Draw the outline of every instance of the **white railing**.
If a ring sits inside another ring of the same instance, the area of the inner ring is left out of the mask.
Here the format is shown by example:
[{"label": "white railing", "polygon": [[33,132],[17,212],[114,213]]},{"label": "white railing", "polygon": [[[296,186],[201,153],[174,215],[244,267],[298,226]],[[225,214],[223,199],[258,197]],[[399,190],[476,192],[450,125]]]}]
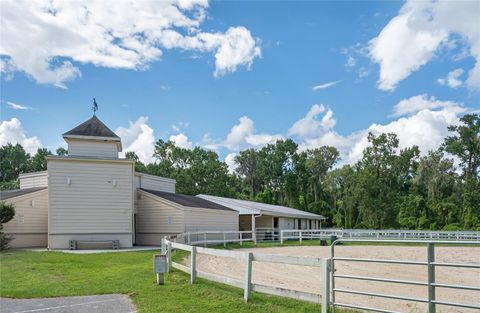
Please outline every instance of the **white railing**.
[{"label": "white railing", "polygon": [[318,229],[314,230],[310,229],[295,229],[291,230],[280,230],[280,241],[283,245],[284,240],[298,240],[300,241],[310,239],[328,239],[332,236],[345,239],[381,239],[404,240],[446,240],[465,241],[480,240],[480,232],[476,231],[438,231],[416,230],[372,230],[350,229]]},{"label": "white railing", "polygon": [[[330,260],[328,259],[277,255],[214,249],[194,246],[171,241],[164,237],[162,244],[162,253],[167,254],[167,272],[174,268],[190,274],[190,283],[195,283],[197,277],[199,277],[244,289],[244,300],[247,301],[251,298],[252,291],[318,303],[322,303],[322,313],[328,313],[329,302]],[[252,283],[252,261],[259,262],[278,263],[291,265],[319,267],[322,274],[321,287],[322,295],[318,294]],[[197,254],[204,254],[216,256],[233,258],[244,262],[245,270],[244,280],[241,280],[221,275],[214,273],[199,271],[196,265]],[[190,262],[189,266],[174,262],[172,262],[172,249],[177,249],[190,252]]]}]

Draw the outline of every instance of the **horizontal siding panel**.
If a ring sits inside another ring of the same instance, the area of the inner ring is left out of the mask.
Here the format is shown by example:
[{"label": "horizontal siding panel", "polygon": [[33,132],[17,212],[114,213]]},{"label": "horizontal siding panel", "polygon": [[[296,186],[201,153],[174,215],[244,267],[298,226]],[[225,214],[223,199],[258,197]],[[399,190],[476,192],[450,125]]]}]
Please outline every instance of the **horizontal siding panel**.
[{"label": "horizontal siding panel", "polygon": [[197,231],[210,230],[225,231],[229,230],[233,231],[237,231],[239,226],[239,217],[238,212],[234,211],[218,210],[198,208],[185,208],[185,223],[186,231]]},{"label": "horizontal siding panel", "polygon": [[32,188],[37,187],[47,187],[48,185],[48,175],[46,172],[44,173],[33,176],[25,177],[21,177],[19,178],[20,184],[20,189]]},{"label": "horizontal siding panel", "polygon": [[[15,205],[15,215],[14,219],[4,225],[4,231],[7,233],[46,233],[48,229],[48,190],[42,190],[44,191],[34,193],[24,196],[13,198],[6,201]],[[31,205],[33,200],[33,206]]]},{"label": "horizontal siding panel", "polygon": [[118,152],[117,148],[116,143],[112,142],[101,142],[78,140],[72,140],[67,140],[68,146],[68,151],[69,155],[76,156],[85,156],[108,157],[118,157]]},{"label": "horizontal siding panel", "polygon": [[[48,166],[50,187],[50,222],[51,232],[58,233],[114,232],[131,232],[133,209],[133,172],[132,165],[128,163],[100,162],[86,162],[71,160],[50,160]],[[71,185],[66,185],[67,177],[71,179]],[[113,187],[112,180],[116,180],[117,185]]]},{"label": "horizontal siding panel", "polygon": [[142,233],[182,233],[184,230],[183,211],[175,207],[170,206],[158,198],[144,195],[146,194],[141,194],[140,199],[137,200],[136,231]]}]

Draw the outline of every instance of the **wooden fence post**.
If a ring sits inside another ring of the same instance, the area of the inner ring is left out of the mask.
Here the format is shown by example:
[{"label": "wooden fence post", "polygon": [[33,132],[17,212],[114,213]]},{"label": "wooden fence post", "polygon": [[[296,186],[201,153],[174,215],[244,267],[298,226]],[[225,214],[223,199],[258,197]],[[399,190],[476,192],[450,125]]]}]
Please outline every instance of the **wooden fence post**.
[{"label": "wooden fence post", "polygon": [[299,231],[299,243],[302,244],[302,236],[303,232],[301,231]]},{"label": "wooden fence post", "polygon": [[240,244],[242,247],[243,243],[243,233],[241,232],[239,233],[240,239]]},{"label": "wooden fence post", "polygon": [[172,259],[171,255],[172,251],[172,246],[171,242],[168,242],[167,249],[167,272],[170,272],[172,267]]},{"label": "wooden fence post", "polygon": [[224,231],[223,236],[224,246],[225,248],[227,244],[226,239],[226,234]]},{"label": "wooden fence post", "polygon": [[246,303],[250,298],[251,294],[252,283],[251,285],[252,273],[252,260],[253,256],[252,253],[247,253],[246,256],[245,267],[246,265],[245,271],[244,292],[244,299]]},{"label": "wooden fence post", "polygon": [[196,280],[197,273],[196,268],[196,254],[197,254],[195,245],[192,247],[191,256],[191,266],[190,271],[191,269],[191,275],[190,280],[191,284],[194,284]]},{"label": "wooden fence post", "polygon": [[280,242],[283,246],[284,239],[283,238],[283,230],[280,230]]},{"label": "wooden fence post", "polygon": [[191,237],[190,233],[187,233],[187,243],[189,246],[191,241]]},{"label": "wooden fence post", "polygon": [[207,247],[207,235],[205,232],[203,238],[204,236],[204,247]]},{"label": "wooden fence post", "polygon": [[322,259],[321,262],[321,280],[322,284],[321,289],[321,312],[324,313],[328,313],[330,296],[330,260],[328,259]]}]

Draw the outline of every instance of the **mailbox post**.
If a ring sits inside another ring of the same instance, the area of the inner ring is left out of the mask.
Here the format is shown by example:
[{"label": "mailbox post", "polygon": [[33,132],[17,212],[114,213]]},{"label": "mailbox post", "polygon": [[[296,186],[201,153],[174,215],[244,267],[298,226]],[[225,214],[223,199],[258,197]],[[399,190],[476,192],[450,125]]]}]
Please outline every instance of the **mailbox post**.
[{"label": "mailbox post", "polygon": [[157,279],[157,284],[162,285],[164,284],[164,277],[166,270],[166,255],[164,254],[156,254],[153,259],[154,271],[156,275]]}]

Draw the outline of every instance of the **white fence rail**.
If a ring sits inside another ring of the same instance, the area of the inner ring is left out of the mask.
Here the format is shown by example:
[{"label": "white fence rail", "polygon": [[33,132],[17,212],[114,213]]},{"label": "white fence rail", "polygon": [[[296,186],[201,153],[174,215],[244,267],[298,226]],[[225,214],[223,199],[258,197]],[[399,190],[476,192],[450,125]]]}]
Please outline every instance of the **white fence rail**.
[{"label": "white fence rail", "polygon": [[282,243],[286,240],[299,240],[299,241],[311,239],[328,239],[332,236],[343,239],[381,239],[404,240],[443,240],[466,241],[476,241],[480,240],[480,232],[476,231],[423,231],[411,230],[370,230],[348,229],[319,229],[315,230],[303,229],[298,229],[294,230],[280,230],[280,242]]},{"label": "white fence rail", "polygon": [[[195,283],[197,276],[225,284],[244,289],[244,300],[249,301],[252,291],[307,301],[318,303],[322,303],[322,313],[328,313],[329,302],[330,260],[318,258],[287,256],[225,250],[198,247],[170,241],[165,237],[162,242],[162,253],[167,253],[167,270],[170,271],[172,267],[190,274],[190,280],[192,284]],[[322,274],[321,287],[322,295],[318,294],[252,283],[252,262],[262,262],[288,264],[293,265],[319,267]],[[232,258],[243,261],[245,268],[245,275],[243,280],[233,278],[213,273],[198,271],[196,264],[197,254],[204,254],[216,256]],[[190,266],[186,266],[172,261],[171,257],[172,249],[177,249],[190,252]]]}]

